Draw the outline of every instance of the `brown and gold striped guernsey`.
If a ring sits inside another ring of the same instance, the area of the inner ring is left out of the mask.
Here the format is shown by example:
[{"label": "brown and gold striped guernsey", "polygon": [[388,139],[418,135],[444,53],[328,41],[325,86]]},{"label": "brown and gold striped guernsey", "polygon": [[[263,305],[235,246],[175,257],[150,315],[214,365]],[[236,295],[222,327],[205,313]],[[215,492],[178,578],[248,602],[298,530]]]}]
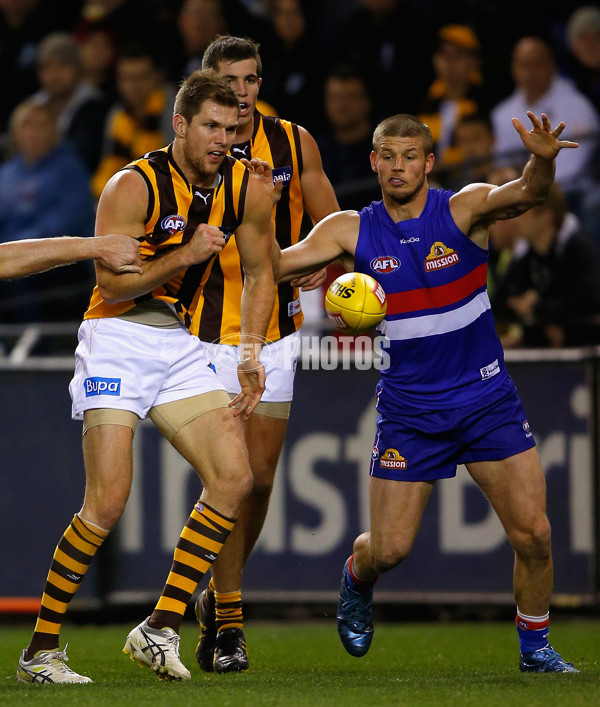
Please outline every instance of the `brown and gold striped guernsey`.
[{"label": "brown and gold striped guernsey", "polygon": [[[141,243],[141,260],[150,260],[189,241],[200,223],[204,223],[219,226],[228,239],[242,222],[249,174],[247,169],[239,162],[230,156],[226,157],[220,168],[216,186],[211,188],[197,187],[189,183],[173,159],[172,145],[149,153],[143,158],[135,161],[123,168],[137,171],[145,179],[149,194],[147,214],[145,225],[146,236]],[[213,257],[207,261],[190,267],[164,285],[141,297],[113,304],[106,302],[101,296],[96,285],[93,291],[85,319],[119,316],[150,299],[171,303],[186,326],[190,327],[199,303],[200,292],[208,277],[215,261]]]},{"label": "brown and gold striped guernsey", "polygon": [[[232,145],[231,154],[237,158],[260,158],[274,166],[274,178],[283,180],[284,184],[281,199],[274,208],[273,217],[277,241],[282,249],[298,242],[304,211],[300,179],[303,167],[300,140],[297,125],[276,117],[264,116],[255,110],[253,133],[249,141]],[[191,331],[207,342],[219,341],[232,345],[238,343],[241,323],[241,296],[243,284],[243,271],[234,237],[216,259],[207,280],[194,316]],[[276,286],[274,307],[266,336],[270,341],[275,341],[298,330],[303,320],[298,290],[286,283]]]}]

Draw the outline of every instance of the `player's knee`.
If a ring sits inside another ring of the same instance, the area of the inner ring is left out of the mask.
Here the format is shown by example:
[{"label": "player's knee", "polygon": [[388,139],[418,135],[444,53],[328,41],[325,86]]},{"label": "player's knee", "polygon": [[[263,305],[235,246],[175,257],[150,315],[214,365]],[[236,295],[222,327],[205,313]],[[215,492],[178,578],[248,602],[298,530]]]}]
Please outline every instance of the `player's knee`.
[{"label": "player's knee", "polygon": [[370,551],[372,563],[377,572],[385,572],[400,564],[408,555],[411,549],[410,545],[398,543],[393,545],[389,544],[381,547],[375,547],[371,546]]},{"label": "player's knee", "polygon": [[252,473],[250,467],[246,465],[240,464],[239,466],[235,465],[231,465],[225,468],[221,469],[215,481],[218,486],[221,493],[225,493],[233,500],[237,500],[241,503],[252,491],[254,482]]},{"label": "player's knee", "polygon": [[90,501],[86,500],[80,512],[80,517],[106,530],[112,530],[122,515],[125,505],[127,499],[119,499],[118,496],[100,501]]},{"label": "player's knee", "polygon": [[547,516],[544,514],[537,518],[525,529],[521,529],[514,537],[511,541],[516,552],[523,556],[541,558],[549,557],[551,552],[551,528]]},{"label": "player's knee", "polygon": [[270,498],[272,492],[273,486],[272,482],[265,481],[261,481],[254,478],[253,486],[251,492],[251,496],[257,503],[267,502]]}]

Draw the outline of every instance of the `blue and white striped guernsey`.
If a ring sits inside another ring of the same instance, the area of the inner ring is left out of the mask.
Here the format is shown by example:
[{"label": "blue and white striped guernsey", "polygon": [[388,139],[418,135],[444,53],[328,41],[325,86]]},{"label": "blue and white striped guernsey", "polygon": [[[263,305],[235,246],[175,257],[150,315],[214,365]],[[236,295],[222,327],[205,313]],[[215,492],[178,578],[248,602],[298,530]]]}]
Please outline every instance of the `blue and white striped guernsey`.
[{"label": "blue and white striped guernsey", "polygon": [[449,201],[453,192],[429,188],[425,209],[418,218],[394,223],[382,202],[374,202],[360,212],[360,228],[355,257],[355,271],[371,274],[383,287],[388,297],[387,316],[378,328],[389,340],[390,366],[382,374],[378,389],[378,410],[391,413],[407,406],[423,410],[455,408],[472,403],[489,394],[507,379],[502,348],[496,333],[487,292],[487,250],[480,248],[459,230],[450,213]]}]

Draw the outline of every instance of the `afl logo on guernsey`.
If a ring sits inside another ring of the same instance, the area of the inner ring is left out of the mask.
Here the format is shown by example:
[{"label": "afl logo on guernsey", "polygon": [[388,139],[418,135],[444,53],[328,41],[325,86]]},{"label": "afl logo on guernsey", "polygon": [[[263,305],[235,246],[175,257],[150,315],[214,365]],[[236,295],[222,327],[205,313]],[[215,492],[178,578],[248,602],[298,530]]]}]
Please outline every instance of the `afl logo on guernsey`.
[{"label": "afl logo on guernsey", "polygon": [[370,266],[373,271],[382,274],[387,274],[396,270],[400,267],[401,263],[399,259],[393,256],[381,256],[371,260]]},{"label": "afl logo on guernsey", "polygon": [[186,226],[186,220],[181,216],[177,214],[167,216],[162,220],[161,224],[161,228],[166,231],[168,231],[172,235],[176,233],[184,230]]},{"label": "afl logo on guernsey", "polygon": [[455,251],[446,247],[442,242],[437,241],[432,246],[429,253],[424,261],[425,269],[429,272],[450,266],[460,261],[459,254]]}]

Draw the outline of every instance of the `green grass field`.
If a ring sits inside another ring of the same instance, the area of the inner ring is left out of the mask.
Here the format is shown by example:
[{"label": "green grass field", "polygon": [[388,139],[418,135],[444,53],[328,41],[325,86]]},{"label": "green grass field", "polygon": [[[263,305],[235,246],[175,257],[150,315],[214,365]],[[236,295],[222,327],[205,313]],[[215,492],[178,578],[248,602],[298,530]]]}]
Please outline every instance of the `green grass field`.
[{"label": "green grass field", "polygon": [[508,623],[389,623],[376,625],[374,642],[369,653],[361,659],[350,657],[340,645],[334,622],[288,623],[249,622],[246,632],[252,669],[246,674],[218,675],[201,673],[193,659],[197,636],[195,625],[185,622],[182,632],[181,657],[193,674],[190,683],[161,683],[149,669],[141,669],[120,651],[131,626],[65,626],[62,639],[69,642],[70,667],[94,678],[91,685],[59,686],[37,686],[18,683],[14,677],[18,655],[30,636],[31,625],[2,627],[0,647],[0,705],[58,705],[66,707],[103,705],[136,707],[142,705],[173,707],[199,705],[215,707],[294,706],[327,706],[442,705],[513,706],[600,705],[600,622],[593,620],[554,621],[551,636],[553,644],[582,671],[580,675],[519,674],[516,630]]}]

